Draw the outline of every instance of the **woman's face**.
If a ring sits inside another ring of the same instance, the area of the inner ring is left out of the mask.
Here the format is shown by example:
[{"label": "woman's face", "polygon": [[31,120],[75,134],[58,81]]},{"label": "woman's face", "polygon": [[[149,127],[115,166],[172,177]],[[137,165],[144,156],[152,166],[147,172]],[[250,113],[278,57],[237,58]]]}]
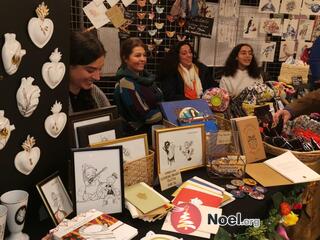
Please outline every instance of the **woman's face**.
[{"label": "woman's face", "polygon": [[87,65],[80,65],[70,66],[70,83],[73,87],[81,89],[87,90],[91,89],[92,86],[94,81],[96,81],[100,80],[100,73],[103,66],[105,57],[103,55],[93,62]]},{"label": "woman's face", "polygon": [[144,48],[140,46],[138,46],[133,48],[131,53],[127,59],[125,59],[125,62],[128,68],[132,71],[136,73],[142,72],[146,63],[147,59],[146,56],[146,52]]},{"label": "woman's face", "polygon": [[190,45],[182,45],[179,51],[179,61],[185,68],[189,69],[192,65],[193,56],[192,51],[189,46]]},{"label": "woman's face", "polygon": [[238,68],[241,69],[246,69],[251,63],[253,57],[253,53],[252,49],[248,46],[244,45],[246,46],[242,46],[240,50],[236,59],[237,59],[238,63]]}]

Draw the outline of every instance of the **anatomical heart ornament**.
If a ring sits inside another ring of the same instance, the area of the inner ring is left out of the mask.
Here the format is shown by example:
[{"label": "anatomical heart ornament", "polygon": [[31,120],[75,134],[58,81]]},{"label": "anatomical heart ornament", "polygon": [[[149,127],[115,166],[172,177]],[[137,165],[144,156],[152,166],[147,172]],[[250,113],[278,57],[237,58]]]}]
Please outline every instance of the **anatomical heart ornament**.
[{"label": "anatomical heart ornament", "polygon": [[60,111],[63,109],[61,103],[56,101],[54,105],[53,105],[51,109],[52,115],[50,115],[46,118],[45,123],[45,129],[48,134],[52,137],[54,138],[58,137],[60,133],[61,133],[65,126],[67,121],[67,117],[65,113]]},{"label": "anatomical heart ornament", "polygon": [[21,48],[21,44],[16,39],[16,34],[12,33],[6,33],[5,35],[4,33],[5,41],[5,42],[2,48],[2,59],[5,71],[10,75],[14,74],[18,69],[19,66],[21,62],[22,57],[26,54],[26,50],[25,50]]},{"label": "anatomical heart ornament", "polygon": [[35,143],[35,141],[34,137],[30,137],[30,135],[28,135],[26,141],[22,144],[22,148],[25,150],[19,152],[15,157],[15,161],[14,161],[16,169],[23,174],[28,175],[32,172],[34,168],[37,164],[40,158],[40,150],[38,147],[34,147]]},{"label": "anatomical heart ornament", "polygon": [[34,17],[29,20],[28,27],[28,32],[30,37],[32,41],[37,47],[42,48],[48,43],[53,33],[54,27],[54,25],[51,19],[45,17],[49,15],[49,10],[47,6],[46,6],[44,2],[43,2],[36,8],[36,13],[38,17]]},{"label": "anatomical heart ornament", "polygon": [[10,122],[8,118],[4,117],[4,111],[2,110],[0,110],[0,150],[4,148],[7,142],[8,141],[11,134],[11,131],[15,129],[15,127],[14,125],[10,125]]},{"label": "anatomical heart ornament", "polygon": [[59,84],[62,80],[64,76],[66,68],[64,63],[60,62],[62,54],[58,51],[58,47],[52,53],[49,58],[51,62],[47,62],[43,65],[42,70],[42,76],[47,85],[52,89],[59,85]]},{"label": "anatomical heart ornament", "polygon": [[24,117],[28,117],[31,116],[34,111],[37,107],[39,102],[40,92],[40,88],[36,85],[32,85],[34,78],[30,77],[26,78],[22,78],[21,80],[21,84],[18,90],[16,95],[17,103],[18,108],[20,112]]}]

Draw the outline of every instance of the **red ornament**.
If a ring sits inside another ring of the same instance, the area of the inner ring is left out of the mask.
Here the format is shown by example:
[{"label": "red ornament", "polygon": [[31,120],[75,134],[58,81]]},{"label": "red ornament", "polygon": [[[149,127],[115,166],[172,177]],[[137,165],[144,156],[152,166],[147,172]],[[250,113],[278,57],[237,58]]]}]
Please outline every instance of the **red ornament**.
[{"label": "red ornament", "polygon": [[301,210],[302,208],[302,203],[295,203],[292,208],[294,209],[292,210]]},{"label": "red ornament", "polygon": [[280,205],[280,212],[282,216],[284,216],[288,215],[291,211],[291,207],[289,203],[287,202],[282,202]]}]

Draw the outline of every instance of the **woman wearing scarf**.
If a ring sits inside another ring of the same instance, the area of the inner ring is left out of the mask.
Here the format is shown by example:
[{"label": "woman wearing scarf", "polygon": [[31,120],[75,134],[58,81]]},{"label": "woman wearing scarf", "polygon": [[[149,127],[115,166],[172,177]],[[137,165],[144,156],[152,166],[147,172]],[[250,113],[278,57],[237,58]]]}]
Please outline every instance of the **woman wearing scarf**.
[{"label": "woman wearing scarf", "polygon": [[213,79],[207,67],[201,63],[195,61],[194,58],[193,49],[188,42],[179,42],[176,47],[172,50],[164,60],[159,70],[159,79],[164,95],[165,100],[170,101],[176,100],[193,99],[199,99],[202,95],[205,90],[209,88],[214,87],[218,85]]},{"label": "woman wearing scarf", "polygon": [[144,68],[147,61],[146,54],[146,46],[139,38],[129,38],[122,43],[120,53],[121,55],[122,65],[119,69],[116,75],[117,81],[114,93],[114,98],[120,113],[130,124],[134,129],[138,129],[147,124],[153,124],[162,120],[162,116],[157,104],[162,100],[162,91],[155,86],[155,76],[147,72]]}]

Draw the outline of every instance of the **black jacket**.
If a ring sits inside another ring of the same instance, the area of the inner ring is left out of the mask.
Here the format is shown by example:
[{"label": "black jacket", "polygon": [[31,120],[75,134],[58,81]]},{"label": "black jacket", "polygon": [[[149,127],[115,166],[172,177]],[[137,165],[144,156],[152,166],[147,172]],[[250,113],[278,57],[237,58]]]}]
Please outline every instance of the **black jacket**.
[{"label": "black jacket", "polygon": [[[159,80],[161,83],[161,87],[164,95],[164,99],[167,101],[183,100],[187,99],[184,94],[184,83],[182,77],[177,69],[174,73],[163,73],[159,76]],[[201,63],[196,63],[197,68],[198,66],[199,72],[199,76],[202,85],[203,91],[212,87],[218,87],[218,83],[214,81],[212,74],[210,72],[208,67]]]}]

